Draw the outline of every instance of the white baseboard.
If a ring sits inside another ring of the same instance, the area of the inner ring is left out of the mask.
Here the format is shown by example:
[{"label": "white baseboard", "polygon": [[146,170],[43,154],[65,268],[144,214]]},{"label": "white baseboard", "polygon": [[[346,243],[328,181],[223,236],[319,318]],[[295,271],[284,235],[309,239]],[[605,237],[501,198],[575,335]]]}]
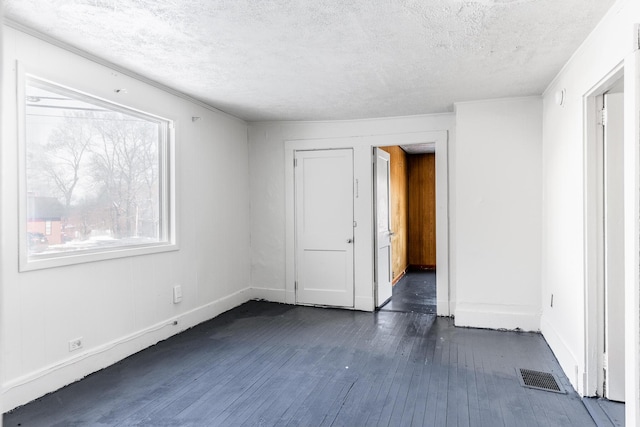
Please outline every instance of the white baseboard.
[{"label": "white baseboard", "polygon": [[[284,289],[254,288],[251,289],[253,299],[259,299],[273,302],[289,304],[295,304],[295,297],[295,293],[289,293]],[[367,311],[372,312],[374,309],[373,297],[360,297],[356,296],[354,300],[354,310]]]},{"label": "white baseboard", "polygon": [[585,396],[583,376],[579,367],[583,363],[578,363],[577,359],[566,342],[558,332],[556,328],[549,322],[545,316],[541,317],[541,332],[555,356],[564,372],[574,388],[581,396]]},{"label": "white baseboard", "polygon": [[2,412],[6,412],[56,390],[115,363],[127,357],[198,324],[211,319],[251,299],[253,293],[249,287],[228,296],[163,321],[118,339],[87,350],[74,356],[25,375],[11,380],[4,384],[2,399]]},{"label": "white baseboard", "polygon": [[540,330],[540,313],[536,310],[532,308],[523,306],[515,306],[480,304],[457,303],[455,311],[455,326],[513,330],[518,329],[525,331],[534,331],[536,332]]},{"label": "white baseboard", "polygon": [[286,289],[279,289],[257,288],[252,288],[251,291],[253,299],[259,299],[268,301],[273,302],[282,303],[286,303]]}]

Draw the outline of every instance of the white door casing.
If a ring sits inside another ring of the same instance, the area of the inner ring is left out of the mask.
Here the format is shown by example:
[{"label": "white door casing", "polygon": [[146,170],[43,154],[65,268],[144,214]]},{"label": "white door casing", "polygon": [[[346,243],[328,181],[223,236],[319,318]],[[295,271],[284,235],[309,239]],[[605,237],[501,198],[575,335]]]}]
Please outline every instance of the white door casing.
[{"label": "white door casing", "polygon": [[[625,374],[626,379],[625,388],[625,421],[628,426],[640,426],[640,238],[640,223],[638,219],[640,215],[640,43],[636,42],[635,49],[624,60],[624,89],[625,93],[624,118],[624,179],[625,255]],[[635,24],[634,29],[634,35],[640,35],[640,24]]]},{"label": "white door casing", "polygon": [[624,211],[623,132],[624,94],[619,92],[604,94],[604,106],[606,113],[606,119],[603,128],[603,176],[604,250],[604,340],[605,395],[607,399],[624,402],[625,398],[625,369],[624,348],[625,344],[624,303],[624,226],[623,221]]},{"label": "white door casing", "polygon": [[392,282],[393,278],[392,265],[392,253],[391,238],[393,234],[391,229],[390,176],[390,154],[377,147],[374,150],[374,168],[375,178],[374,183],[375,223],[375,256],[376,308],[380,307],[392,297]]},{"label": "white door casing", "polygon": [[300,304],[347,307],[354,307],[354,235],[353,231],[354,223],[353,150],[349,149],[297,151],[295,155],[295,210],[296,238],[296,302]]},{"label": "white door casing", "polygon": [[585,294],[584,320],[586,330],[584,359],[585,369],[583,377],[578,372],[575,380],[579,392],[585,396],[604,396],[605,375],[604,371],[605,361],[605,244],[605,173],[604,130],[602,124],[602,110],[604,106],[604,94],[612,90],[624,75],[625,69],[620,65],[612,70],[590,91],[586,93],[584,98],[585,124],[584,157],[584,187],[585,191],[584,206],[584,254]]}]

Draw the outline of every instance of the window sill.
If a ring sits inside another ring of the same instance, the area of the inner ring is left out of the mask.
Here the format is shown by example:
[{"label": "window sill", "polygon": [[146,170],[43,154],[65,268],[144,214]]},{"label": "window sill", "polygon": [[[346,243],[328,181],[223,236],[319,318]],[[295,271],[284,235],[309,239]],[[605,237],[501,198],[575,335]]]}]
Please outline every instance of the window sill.
[{"label": "window sill", "polygon": [[99,252],[81,251],[56,254],[38,255],[21,255],[19,272],[24,272],[75,265],[79,264],[146,255],[175,251],[179,250],[178,244],[172,243],[157,243],[140,246],[116,248],[108,250],[101,249]]}]

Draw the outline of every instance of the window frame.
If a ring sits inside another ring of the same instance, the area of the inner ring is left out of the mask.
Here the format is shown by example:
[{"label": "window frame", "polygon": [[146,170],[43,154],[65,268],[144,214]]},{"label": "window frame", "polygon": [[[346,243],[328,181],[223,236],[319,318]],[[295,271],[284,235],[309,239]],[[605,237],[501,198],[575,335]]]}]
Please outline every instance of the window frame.
[{"label": "window frame", "polygon": [[[179,250],[177,235],[175,180],[175,121],[148,111],[129,106],[44,78],[38,74],[28,72],[18,62],[17,67],[17,84],[18,170],[18,193],[19,197],[18,226],[19,271],[23,272],[122,258],[167,252]],[[163,129],[159,150],[159,206],[160,234],[164,239],[157,242],[106,248],[83,250],[53,254],[29,254],[27,231],[28,224],[27,215],[28,194],[27,189],[27,163],[26,86],[31,83],[44,88],[52,88],[80,100],[86,101],[109,109],[161,123],[166,123],[166,126],[159,126]]]}]

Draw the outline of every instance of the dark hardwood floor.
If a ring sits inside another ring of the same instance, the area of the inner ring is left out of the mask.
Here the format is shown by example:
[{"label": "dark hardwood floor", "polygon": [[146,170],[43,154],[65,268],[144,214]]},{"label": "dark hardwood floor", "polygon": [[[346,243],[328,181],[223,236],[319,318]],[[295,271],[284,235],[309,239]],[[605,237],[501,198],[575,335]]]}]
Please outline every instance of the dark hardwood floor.
[{"label": "dark hardwood floor", "polygon": [[382,311],[411,312],[426,314],[436,314],[436,271],[408,271],[393,287],[391,300],[379,309]]},{"label": "dark hardwood floor", "polygon": [[[252,301],[130,357],[93,375],[4,415],[4,427],[25,426],[352,426],[593,426],[593,422],[577,394],[573,392],[545,341],[540,334],[455,328],[451,319],[416,313],[384,312],[370,313],[286,305]],[[555,373],[570,392],[561,394],[521,387],[515,371],[519,367]]]},{"label": "dark hardwood floor", "polygon": [[583,402],[588,411],[596,423],[597,427],[624,427],[625,423],[625,404],[621,402],[611,401],[603,398],[591,397],[584,397]]}]

